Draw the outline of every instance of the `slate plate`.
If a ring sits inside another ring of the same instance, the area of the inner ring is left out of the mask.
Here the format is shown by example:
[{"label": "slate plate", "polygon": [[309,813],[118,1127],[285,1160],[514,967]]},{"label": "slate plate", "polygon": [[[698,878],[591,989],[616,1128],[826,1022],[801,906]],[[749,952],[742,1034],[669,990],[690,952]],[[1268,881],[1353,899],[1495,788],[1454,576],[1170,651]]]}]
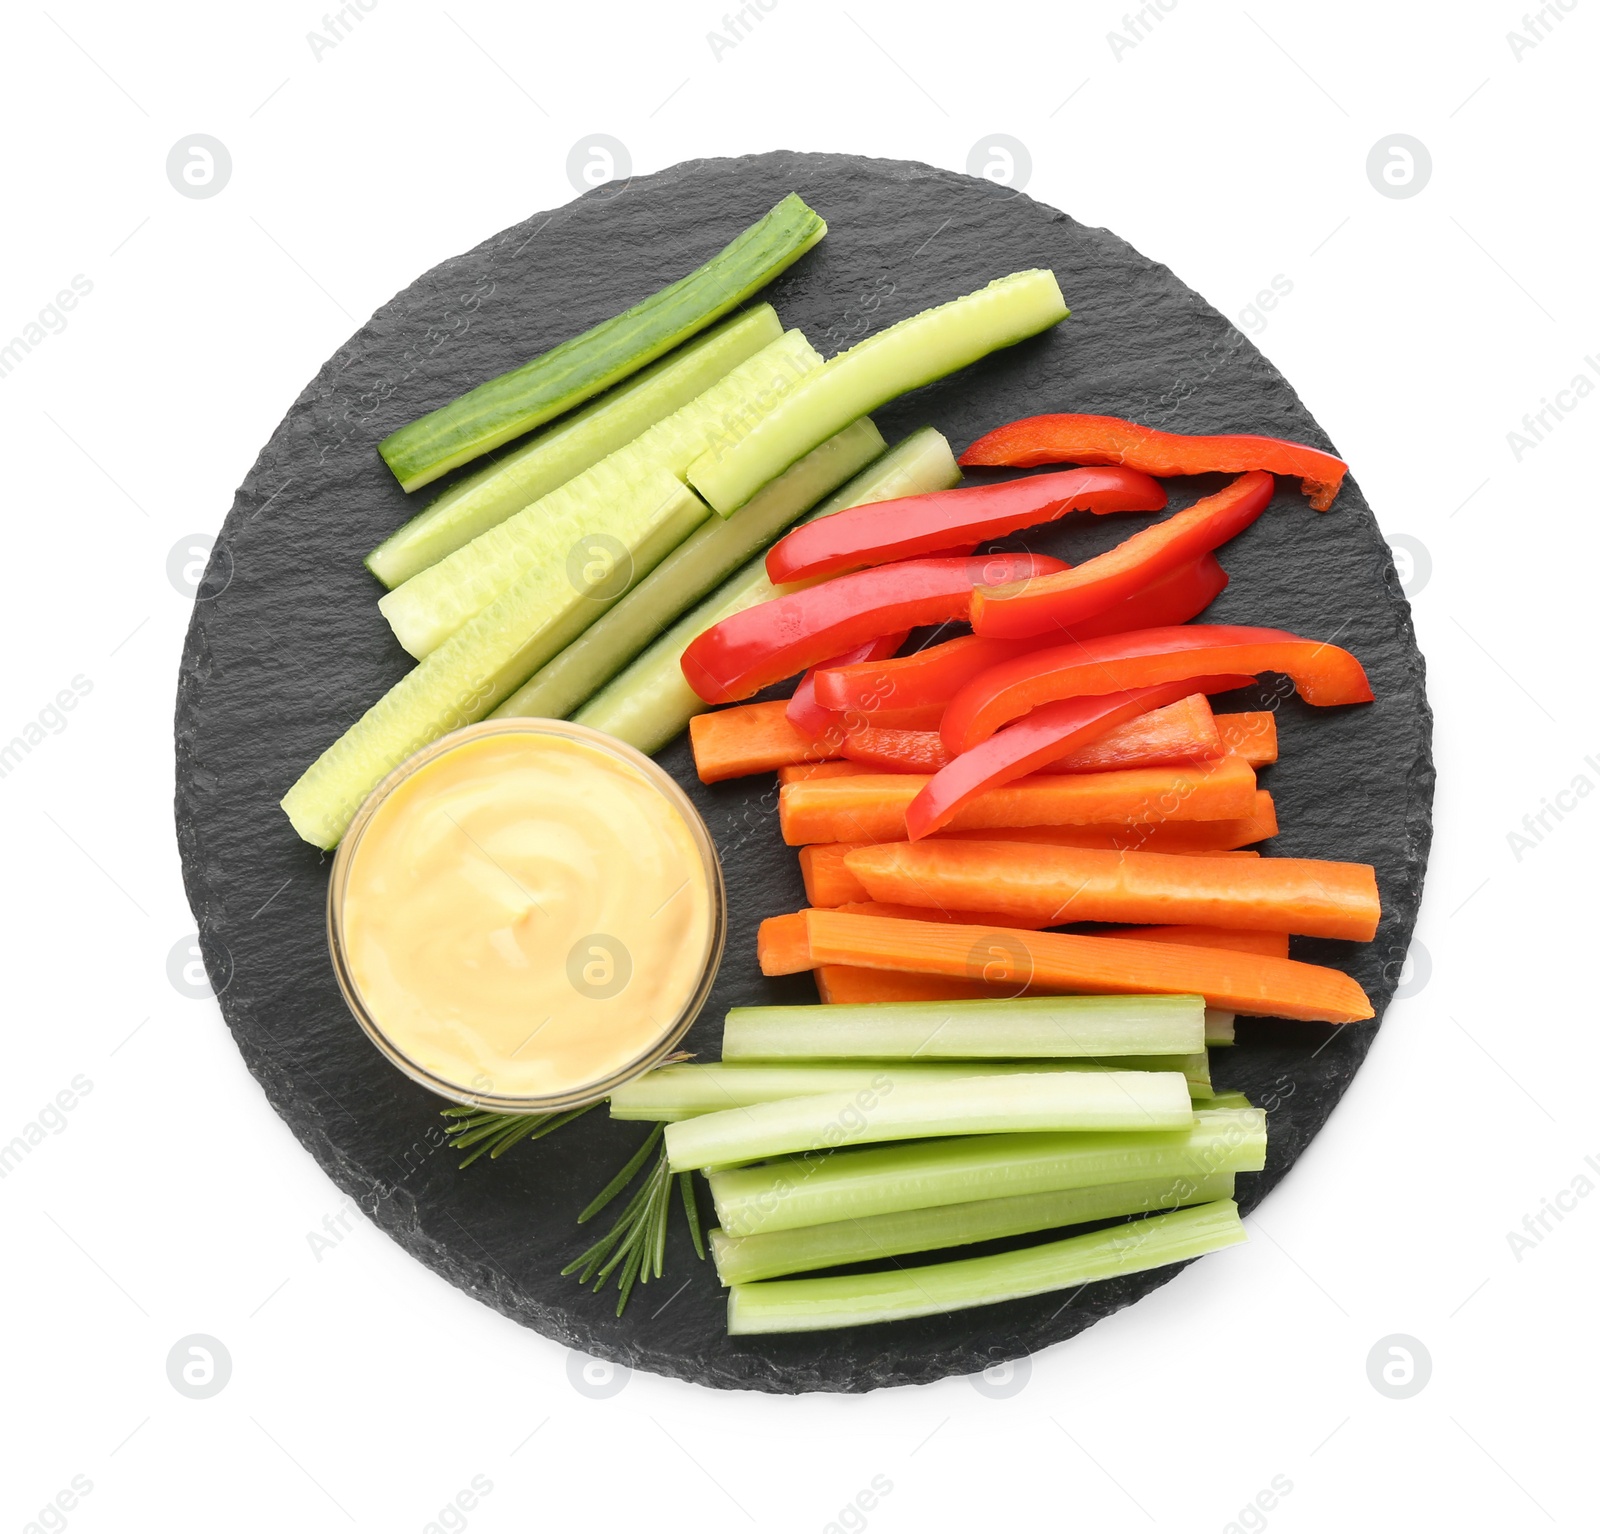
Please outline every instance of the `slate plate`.
[{"label": "slate plate", "polygon": [[[537,216],[429,272],[382,309],[328,362],[288,412],[238,492],[212,556],[183,655],[177,705],[177,830],[189,898],[225,1019],[269,1099],[336,1184],[411,1254],[496,1309],[583,1352],[723,1388],[858,1391],[976,1371],[1067,1338],[1175,1276],[1175,1268],[1087,1287],[1065,1309],[1060,1295],[888,1326],[789,1338],[726,1338],[721,1291],[675,1221],[665,1283],[642,1292],[622,1319],[558,1272],[588,1241],[573,1217],[643,1133],[594,1113],[553,1137],[462,1173],[441,1143],[439,1103],[384,1062],[344,1009],[328,963],[322,921],[328,861],[296,839],[276,803],[301,770],[408,667],[379,614],[361,556],[413,511],[373,450],[389,430],[630,304],[689,269],[793,189],[826,216],[832,232],[764,295],[827,356],[876,329],[1019,268],[1052,266],[1074,312],[1064,325],[875,414],[889,440],[932,422],[960,449],[995,424],[1052,408],[1113,413],[1184,431],[1243,430],[1330,444],[1289,386],[1240,333],[1172,275],[1110,234],[996,186],[926,166],[845,156],[780,153],[688,163]],[[1409,945],[1428,851],[1433,774],[1423,665],[1387,548],[1357,487],[1348,481],[1332,513],[1318,517],[1288,484],[1264,518],[1222,552],[1233,582],[1208,617],[1287,628],[1347,645],[1365,663],[1379,700],[1367,708],[1313,711],[1275,687],[1284,755],[1266,774],[1284,826],[1273,852],[1374,862],[1386,914],[1372,946],[1296,940],[1296,955],[1348,969],[1383,1011]],[[796,860],[777,835],[770,778],[701,787],[682,739],[661,756],[705,814],[725,859],[732,917],[727,961],[690,1045],[714,1059],[722,1014],[731,1004],[813,1000],[809,979],[763,980],[753,960],[758,921],[804,904]],[[1348,1027],[1247,1023],[1238,1049],[1218,1052],[1217,1079],[1271,1107],[1269,1169],[1240,1183],[1247,1212],[1279,1180],[1327,1118],[1371,1044],[1376,1024]],[[1143,520],[1079,517],[1030,542],[1076,561],[1118,540]],[[1222,481],[1173,482],[1181,505]]]}]

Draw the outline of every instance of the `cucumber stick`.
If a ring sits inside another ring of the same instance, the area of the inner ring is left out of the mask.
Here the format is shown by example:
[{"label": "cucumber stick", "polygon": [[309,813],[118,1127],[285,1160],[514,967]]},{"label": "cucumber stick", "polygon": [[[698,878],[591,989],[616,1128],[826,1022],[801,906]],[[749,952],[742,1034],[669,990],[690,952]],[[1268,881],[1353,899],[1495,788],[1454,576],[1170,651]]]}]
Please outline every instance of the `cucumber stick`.
[{"label": "cucumber stick", "polygon": [[[755,558],[667,632],[573,716],[574,720],[610,734],[649,754],[658,751],[684,729],[690,719],[708,708],[682,676],[680,660],[689,643],[712,624],[778,594],[767,578],[763,559]],[[849,507],[949,488],[958,483],[961,475],[946,439],[933,428],[923,428],[904,439],[847,484],[805,520],[812,520]]]},{"label": "cucumber stick", "polygon": [[994,352],[1050,328],[1069,314],[1053,272],[1036,268],[998,279],[980,290],[903,320],[831,359],[812,379],[743,438],[714,445],[689,468],[689,481],[720,514],[728,514],[751,497],[759,487],[842,426],[913,389],[935,381]]},{"label": "cucumber stick", "polygon": [[1204,1001],[1199,996],[1155,995],[1147,996],[1071,996],[959,1001],[731,1008],[725,1019],[722,1052],[724,1060],[915,1059],[1190,1055],[1204,1050]]},{"label": "cucumber stick", "polygon": [[1038,1245],[991,1255],[878,1272],[733,1285],[728,1292],[728,1332],[734,1335],[815,1330],[899,1320],[1024,1298],[1182,1262],[1247,1240],[1235,1203],[1220,1200]]},{"label": "cucumber stick", "polygon": [[804,512],[884,452],[883,439],[871,421],[863,418],[820,445],[764,488],[732,519],[710,518],[623,599],[538,672],[495,711],[496,717],[530,716],[564,718],[583,704],[692,605],[767,545]]},{"label": "cucumber stick", "polygon": [[1234,1175],[1226,1173],[1198,1178],[1158,1178],[1079,1189],[988,1199],[877,1216],[867,1221],[847,1221],[734,1238],[715,1228],[707,1235],[722,1284],[744,1283],[796,1273],[952,1247],[1234,1197]]},{"label": "cucumber stick", "polygon": [[[389,772],[417,750],[450,731],[480,720],[572,636],[575,627],[588,622],[596,599],[567,578],[552,580],[538,572],[523,580],[405,675],[306,770],[281,803],[299,835],[324,849],[336,845],[363,799]],[[655,509],[651,525],[638,530],[633,550],[633,569],[641,571],[660,559],[709,514],[701,501],[671,475],[662,473],[650,490]]]},{"label": "cucumber stick", "polygon": [[1207,1108],[1214,1107],[1205,1054],[1193,1056],[1136,1056],[1118,1060],[1057,1060],[946,1062],[849,1062],[676,1064],[657,1068],[615,1090],[608,1101],[612,1119],[671,1122],[707,1113],[835,1090],[854,1092],[886,1085],[892,1089],[918,1081],[974,1076],[1063,1071],[1175,1071],[1185,1076],[1190,1096]]},{"label": "cucumber stick", "polygon": [[629,529],[651,518],[662,472],[681,480],[688,464],[711,440],[744,432],[822,361],[799,331],[790,331],[724,376],[713,386],[621,448],[387,594],[378,604],[404,648],[421,660],[519,580],[539,572],[552,581],[568,580],[567,555],[585,539],[615,539],[619,556],[630,544]]},{"label": "cucumber stick", "polygon": [[366,556],[367,568],[388,588],[394,588],[604,458],[704,392],[734,368],[782,336],[782,326],[770,304],[762,304],[698,338],[509,453],[452,486]]},{"label": "cucumber stick", "polygon": [[1186,1130],[1195,1122],[1186,1081],[1179,1073],[1127,1072],[1085,1073],[1059,1071],[894,1080],[890,1075],[858,1091],[833,1091],[724,1110],[669,1123],[663,1135],[671,1172],[680,1172],[775,1156],[875,1142],[951,1136],[1058,1131],[1161,1133]]},{"label": "cucumber stick", "polygon": [[1190,1130],[1170,1133],[1008,1133],[851,1148],[820,1156],[802,1156],[712,1173],[708,1178],[721,1229],[738,1236],[1003,1196],[1056,1191],[1150,1178],[1196,1177],[1263,1169],[1266,1149],[1265,1115],[1259,1110],[1200,1110]]},{"label": "cucumber stick", "polygon": [[628,309],[392,433],[379,444],[379,453],[408,492],[582,403],[629,376],[731,311],[788,267],[827,233],[823,219],[792,193],[698,269]]}]

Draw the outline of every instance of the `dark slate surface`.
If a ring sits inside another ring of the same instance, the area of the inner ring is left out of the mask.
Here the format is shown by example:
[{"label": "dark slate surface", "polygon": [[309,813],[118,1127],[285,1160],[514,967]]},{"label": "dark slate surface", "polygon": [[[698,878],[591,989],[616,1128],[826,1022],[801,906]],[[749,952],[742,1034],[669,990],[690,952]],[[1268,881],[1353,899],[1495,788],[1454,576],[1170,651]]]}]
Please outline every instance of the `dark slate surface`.
[{"label": "dark slate surface", "polygon": [[[828,355],[882,326],[1024,266],[1054,267],[1074,313],[1064,326],[876,413],[888,438],[935,423],[957,447],[1014,416],[1062,409],[1123,414],[1178,430],[1251,430],[1331,445],[1284,380],[1229,323],[1174,277],[1108,233],[982,181],[919,165],[842,156],[778,154],[689,163],[532,218],[428,273],[376,314],[326,365],[292,407],[239,490],[214,553],[183,656],[177,706],[177,826],[187,889],[224,1015],[252,1072],[308,1150],[399,1244],[453,1283],[541,1333],[595,1355],[724,1388],[857,1391],[974,1371],[1065,1339],[1166,1281],[1175,1269],[1092,1286],[1063,1310],[1060,1295],[877,1328],[789,1338],[728,1339],[720,1289],[674,1223],[668,1280],[616,1319],[609,1300],[577,1290],[558,1270],[588,1242],[573,1216],[644,1132],[594,1114],[542,1143],[462,1174],[440,1144],[438,1103],[386,1064],[343,1009],[323,942],[327,860],[296,839],[276,802],[293,780],[408,664],[379,615],[361,556],[412,510],[373,451],[386,432],[679,277],[791,189],[827,217],[832,233],[766,295]],[[1423,664],[1388,552],[1357,486],[1348,482],[1332,513],[1318,517],[1287,484],[1266,516],[1222,553],[1233,582],[1208,616],[1324,636],[1352,649],[1366,665],[1379,700],[1368,708],[1316,711],[1281,697],[1282,761],[1265,773],[1284,827],[1272,850],[1376,863],[1386,914],[1374,945],[1296,941],[1297,956],[1336,964],[1357,976],[1382,1014],[1409,944],[1428,852],[1433,774]],[[812,1000],[808,979],[763,980],[753,958],[758,920],[804,903],[795,857],[777,838],[770,779],[701,787],[681,740],[662,755],[706,815],[726,861],[731,913],[729,956],[691,1045],[714,1058],[721,1015],[730,1004]],[[1219,1054],[1218,1080],[1272,1106],[1269,1170],[1240,1184],[1247,1211],[1278,1181],[1328,1117],[1371,1044],[1376,1024],[1345,1028],[1253,1021],[1236,1050]],[[1076,560],[1119,539],[1143,520],[1080,517],[1033,543]],[[1174,481],[1175,505],[1213,487]],[[658,1316],[651,1313],[687,1276],[691,1281]]]}]

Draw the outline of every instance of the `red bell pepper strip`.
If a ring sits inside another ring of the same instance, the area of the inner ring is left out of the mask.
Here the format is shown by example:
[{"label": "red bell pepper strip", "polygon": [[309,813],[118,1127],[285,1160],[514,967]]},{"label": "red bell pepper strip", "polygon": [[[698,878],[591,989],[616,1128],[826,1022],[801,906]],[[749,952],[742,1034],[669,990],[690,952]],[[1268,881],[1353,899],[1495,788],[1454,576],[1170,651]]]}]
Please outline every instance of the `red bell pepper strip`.
[{"label": "red bell pepper strip", "polygon": [[1348,466],[1330,453],[1281,439],[1252,435],[1187,435],[1166,432],[1115,417],[1075,414],[1033,416],[1002,426],[975,441],[959,458],[961,466],[1029,466],[1065,462],[1087,465],[1121,465],[1160,477],[1215,472],[1243,472],[1256,469],[1298,478],[1314,510],[1327,511],[1337,494]]},{"label": "red bell pepper strip", "polygon": [[1114,635],[1033,652],[1002,663],[968,683],[951,700],[941,722],[941,739],[953,756],[971,749],[1005,724],[1046,703],[1086,695],[1098,695],[1209,675],[1281,672],[1291,677],[1304,701],[1321,707],[1372,701],[1373,695],[1360,661],[1341,648],[1276,629],[1225,625],[1178,625]]},{"label": "red bell pepper strip", "polygon": [[1000,554],[908,561],[853,573],[785,594],[728,617],[700,634],[684,651],[680,666],[692,689],[707,703],[740,701],[764,687],[886,633],[966,617],[975,586],[1004,583],[1067,569],[1063,562],[1042,554]]},{"label": "red bell pepper strip", "polygon": [[1023,719],[955,757],[926,783],[906,810],[907,835],[912,842],[944,827],[968,801],[986,789],[999,787],[1077,749],[1119,725],[1198,692],[1224,692],[1250,684],[1249,676],[1218,675],[1174,681],[1117,693],[1074,697],[1040,706]]},{"label": "red bell pepper strip", "polygon": [[[1059,632],[1018,640],[962,636],[894,660],[846,668],[818,668],[816,682],[817,699],[826,707],[874,713],[873,723],[888,725],[887,712],[943,706],[961,686],[1000,662],[1060,643],[1067,636]],[[1185,569],[1175,571],[1097,617],[1072,628],[1070,637],[1088,638],[1115,632],[1181,624],[1198,615],[1228,584],[1228,576],[1209,553]]]},{"label": "red bell pepper strip", "polygon": [[1016,638],[1062,630],[1080,635],[1084,624],[1176,570],[1187,567],[1252,524],[1268,506],[1275,486],[1271,474],[1253,470],[1166,520],[1135,533],[1114,548],[1056,576],[1025,581],[1009,587],[981,588],[974,593],[971,619],[975,634],[985,637]]},{"label": "red bell pepper strip", "polygon": [[1147,474],[1124,468],[1083,468],[993,484],[966,487],[857,506],[804,525],[788,533],[766,554],[767,577],[776,585],[904,559],[978,547],[980,543],[1081,510],[1099,513],[1160,511],[1168,504],[1165,488]]},{"label": "red bell pepper strip", "polygon": [[[838,712],[827,708],[816,700],[814,682],[819,667],[813,667],[806,672],[788,703],[785,716],[796,728],[816,738],[840,722]],[[830,667],[868,663],[892,656],[906,640],[908,630],[882,636],[823,663]]]}]

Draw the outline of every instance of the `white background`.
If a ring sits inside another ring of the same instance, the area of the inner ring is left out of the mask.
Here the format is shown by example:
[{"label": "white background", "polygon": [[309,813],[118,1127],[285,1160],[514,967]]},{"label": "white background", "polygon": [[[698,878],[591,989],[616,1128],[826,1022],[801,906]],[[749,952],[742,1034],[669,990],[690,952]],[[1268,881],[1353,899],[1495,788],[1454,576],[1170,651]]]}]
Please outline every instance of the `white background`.
[{"label": "white background", "polygon": [[[968,7],[856,0],[849,9],[779,0],[718,52],[716,5],[536,7],[381,0],[318,58],[314,5],[55,4],[5,22],[3,342],[81,273],[94,291],[0,383],[7,567],[1,738],[23,729],[77,675],[93,690],[0,785],[5,855],[8,1057],[0,1078],[0,1141],[22,1131],[78,1075],[93,1084],[0,1186],[4,1241],[3,1529],[23,1529],[77,1475],[93,1489],[43,1528],[422,1530],[478,1475],[494,1489],[450,1525],[488,1532],[634,1516],[657,1528],[824,1529],[878,1475],[893,1489],[849,1526],[898,1531],[1006,1524],[1222,1531],[1277,1476],[1293,1489],[1242,1528],[1591,1527],[1598,1197],[1581,1198],[1518,1256],[1507,1237],[1600,1156],[1592,963],[1600,803],[1586,796],[1518,856],[1507,836],[1580,774],[1595,784],[1593,447],[1600,401],[1585,399],[1519,462],[1506,436],[1600,352],[1593,272],[1595,6],[1578,0],[1538,45],[1512,50],[1522,4],[1172,5],[1130,46],[1121,2]],[[855,1398],[730,1396],[638,1374],[607,1400],[574,1387],[566,1351],[449,1289],[361,1219],[318,1261],[307,1238],[341,1202],[247,1074],[211,999],[189,1000],[168,980],[168,954],[192,932],[171,831],[173,687],[191,602],[168,577],[169,552],[217,531],[236,484],[302,384],[365,316],[430,265],[573,193],[565,165],[582,137],[617,137],[642,173],[691,157],[786,147],[914,158],[958,169],[997,132],[1028,146],[1033,195],[1119,233],[1248,325],[1351,461],[1387,535],[1417,539],[1432,573],[1410,583],[1437,721],[1436,839],[1409,986],[1333,1122],[1252,1222],[1250,1245],[1218,1255],[985,1394],[967,1379]],[[214,199],[179,197],[163,168],[172,145],[203,132],[228,146],[233,176]],[[168,1349],[193,1332],[225,1343],[233,1375],[212,1399],[188,1400],[167,1382]],[[1394,1401],[1368,1383],[1368,1350],[1395,1332],[1420,1340],[1433,1361],[1426,1389]],[[1433,174],[1418,196],[1387,198],[1368,181],[1368,151],[1400,132],[1428,147]],[[1244,311],[1276,275],[1293,288],[1262,326]]]}]

